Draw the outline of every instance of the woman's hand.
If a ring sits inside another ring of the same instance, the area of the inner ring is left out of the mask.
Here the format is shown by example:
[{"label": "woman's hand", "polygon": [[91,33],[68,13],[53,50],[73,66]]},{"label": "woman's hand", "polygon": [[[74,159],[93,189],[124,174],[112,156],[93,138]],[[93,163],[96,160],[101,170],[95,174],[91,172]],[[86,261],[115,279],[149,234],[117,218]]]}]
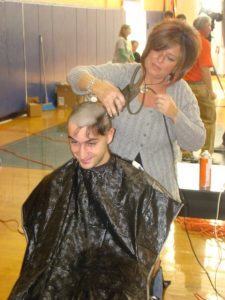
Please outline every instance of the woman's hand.
[{"label": "woman's hand", "polygon": [[106,81],[102,80],[97,80],[93,87],[93,92],[106,109],[110,117],[113,117],[118,115],[123,109],[125,105],[125,99],[123,95],[118,88],[117,88],[110,83]]},{"label": "woman's hand", "polygon": [[178,110],[176,104],[172,98],[167,94],[157,94],[156,97],[154,108],[158,111],[165,115],[165,116],[169,117],[175,122]]}]

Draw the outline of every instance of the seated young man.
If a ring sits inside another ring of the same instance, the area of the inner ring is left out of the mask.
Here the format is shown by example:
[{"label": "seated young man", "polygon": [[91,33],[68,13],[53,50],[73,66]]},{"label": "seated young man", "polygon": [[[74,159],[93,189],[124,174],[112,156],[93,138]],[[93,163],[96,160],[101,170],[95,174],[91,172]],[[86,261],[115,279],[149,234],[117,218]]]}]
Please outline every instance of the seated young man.
[{"label": "seated young man", "polygon": [[180,203],[174,201],[164,189],[146,173],[133,167],[131,163],[111,153],[108,147],[113,138],[114,130],[111,126],[111,122],[105,110],[99,103],[85,102],[75,108],[68,120],[68,135],[70,148],[74,158],[44,178],[34,190],[23,205],[23,224],[28,243],[20,275],[8,299],[16,299],[91,300],[128,299],[142,300],[147,299],[152,276],[157,259],[167,237],[171,223],[181,207]]}]

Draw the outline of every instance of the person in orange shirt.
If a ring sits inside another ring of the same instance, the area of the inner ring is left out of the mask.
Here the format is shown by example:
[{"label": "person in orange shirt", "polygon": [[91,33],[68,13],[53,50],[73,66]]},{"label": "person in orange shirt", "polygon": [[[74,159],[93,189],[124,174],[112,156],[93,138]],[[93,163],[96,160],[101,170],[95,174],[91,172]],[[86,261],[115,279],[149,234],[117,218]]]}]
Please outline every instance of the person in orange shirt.
[{"label": "person in orange shirt", "polygon": [[[184,78],[188,83],[197,98],[200,110],[200,115],[206,129],[206,138],[205,143],[201,150],[208,150],[211,155],[214,151],[215,129],[216,115],[216,111],[214,99],[216,98],[216,94],[213,91],[210,68],[213,67],[213,63],[211,55],[211,46],[208,38],[211,32],[211,19],[207,16],[201,16],[194,20],[193,25],[198,31],[201,43],[201,50],[198,58],[195,64],[190,71],[186,74]],[[192,153],[188,151],[184,151],[182,155],[183,155],[183,160],[191,161],[193,157]]]}]

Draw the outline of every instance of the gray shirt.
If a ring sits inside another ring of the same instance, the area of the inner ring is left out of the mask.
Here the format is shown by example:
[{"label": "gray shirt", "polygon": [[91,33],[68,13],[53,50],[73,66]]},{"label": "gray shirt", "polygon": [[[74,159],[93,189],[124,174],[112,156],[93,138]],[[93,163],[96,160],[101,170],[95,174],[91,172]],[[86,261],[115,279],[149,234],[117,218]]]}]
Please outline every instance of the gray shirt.
[{"label": "gray shirt", "polygon": [[[139,113],[135,115],[130,114],[126,107],[119,116],[113,119],[113,125],[116,129],[116,133],[112,144],[111,145],[111,150],[122,157],[132,160],[140,153],[144,168],[150,175],[161,183],[172,195],[177,200],[179,200],[179,191],[177,182],[176,169],[177,154],[178,146],[183,149],[195,151],[201,148],[205,140],[205,129],[200,116],[199,109],[196,98],[187,84],[184,80],[180,80],[168,87],[167,92],[173,99],[177,105],[178,111],[175,123],[169,118],[152,108],[147,107],[143,107]],[[113,64],[112,63],[96,66],[79,66],[71,70],[68,76],[68,81],[76,94],[86,95],[86,92],[80,91],[77,83],[83,72],[88,72],[92,74],[97,78],[109,81],[122,90],[129,82],[138,64]],[[132,100],[130,106],[132,111],[136,111],[140,107],[140,102],[137,97]],[[137,81],[142,75],[142,70],[140,69],[136,77]]]}]

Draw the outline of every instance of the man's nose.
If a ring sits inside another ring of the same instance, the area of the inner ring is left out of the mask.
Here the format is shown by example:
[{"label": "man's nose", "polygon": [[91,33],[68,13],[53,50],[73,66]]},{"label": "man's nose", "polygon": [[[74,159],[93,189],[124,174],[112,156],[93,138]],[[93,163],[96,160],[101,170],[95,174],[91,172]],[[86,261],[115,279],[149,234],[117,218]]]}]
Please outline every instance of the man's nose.
[{"label": "man's nose", "polygon": [[80,158],[85,158],[87,152],[86,149],[86,145],[84,144],[80,144],[78,149],[78,153]]}]

